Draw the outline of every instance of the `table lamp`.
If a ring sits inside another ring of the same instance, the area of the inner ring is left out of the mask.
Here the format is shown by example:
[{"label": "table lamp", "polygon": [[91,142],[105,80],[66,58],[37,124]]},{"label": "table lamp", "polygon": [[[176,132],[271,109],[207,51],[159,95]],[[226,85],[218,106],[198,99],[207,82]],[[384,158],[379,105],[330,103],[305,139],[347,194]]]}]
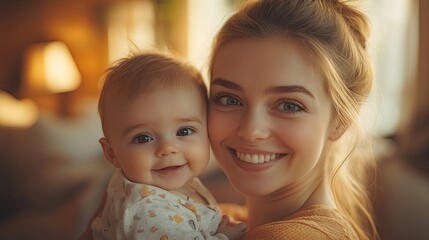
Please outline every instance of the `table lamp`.
[{"label": "table lamp", "polygon": [[[24,54],[23,80],[21,88],[21,94],[22,96],[31,98],[39,96],[54,94],[58,94],[72,91],[78,88],[81,83],[81,75],[66,44],[60,41],[54,41],[50,42],[36,43],[28,46]],[[70,109],[61,109],[65,107],[63,103],[66,99],[62,99],[60,94],[60,103],[58,111],[63,113],[68,111]]]}]

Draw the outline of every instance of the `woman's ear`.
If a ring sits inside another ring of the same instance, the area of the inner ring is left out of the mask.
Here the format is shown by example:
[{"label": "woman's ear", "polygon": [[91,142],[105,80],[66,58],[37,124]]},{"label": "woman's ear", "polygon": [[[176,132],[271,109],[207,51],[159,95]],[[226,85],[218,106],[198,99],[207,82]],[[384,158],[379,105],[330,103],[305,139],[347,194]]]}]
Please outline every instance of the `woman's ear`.
[{"label": "woman's ear", "polygon": [[119,168],[121,167],[117,160],[115,156],[114,151],[108,139],[106,138],[101,138],[100,137],[99,142],[103,150],[104,155],[107,160],[112,163],[115,167]]},{"label": "woman's ear", "polygon": [[334,117],[332,123],[331,121],[331,125],[328,139],[332,141],[335,141],[339,139],[344,133],[347,129],[348,128],[348,124],[345,123],[340,121],[338,117]]},{"label": "woman's ear", "polygon": [[335,128],[331,130],[329,137],[329,140],[334,141],[338,140],[343,134],[347,128],[348,127],[346,127],[341,124],[339,122]]}]

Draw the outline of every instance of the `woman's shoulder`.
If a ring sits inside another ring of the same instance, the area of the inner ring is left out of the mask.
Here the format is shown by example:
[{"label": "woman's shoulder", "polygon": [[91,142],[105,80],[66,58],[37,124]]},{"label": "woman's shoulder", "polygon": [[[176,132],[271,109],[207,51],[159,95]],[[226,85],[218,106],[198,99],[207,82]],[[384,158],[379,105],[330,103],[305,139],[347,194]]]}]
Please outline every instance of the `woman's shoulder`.
[{"label": "woman's shoulder", "polygon": [[342,214],[338,210],[321,205],[313,205],[303,209],[291,216],[283,220],[262,225],[248,232],[243,238],[244,240],[259,239],[327,239],[331,240],[336,239],[344,239],[353,240],[358,239],[357,235],[350,224]]}]

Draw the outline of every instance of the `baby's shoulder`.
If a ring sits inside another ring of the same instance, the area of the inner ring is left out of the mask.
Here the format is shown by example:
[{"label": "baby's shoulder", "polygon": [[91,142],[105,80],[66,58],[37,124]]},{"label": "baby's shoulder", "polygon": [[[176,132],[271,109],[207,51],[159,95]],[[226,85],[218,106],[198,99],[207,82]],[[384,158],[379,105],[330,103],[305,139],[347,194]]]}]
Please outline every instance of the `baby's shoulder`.
[{"label": "baby's shoulder", "polygon": [[178,202],[179,197],[172,193],[164,189],[151,185],[141,183],[137,183],[129,181],[125,176],[118,171],[112,178],[109,184],[107,191],[107,203],[111,203],[117,206],[121,206],[123,208],[128,208],[133,206],[137,204],[144,208],[153,205],[157,205],[169,202]]}]

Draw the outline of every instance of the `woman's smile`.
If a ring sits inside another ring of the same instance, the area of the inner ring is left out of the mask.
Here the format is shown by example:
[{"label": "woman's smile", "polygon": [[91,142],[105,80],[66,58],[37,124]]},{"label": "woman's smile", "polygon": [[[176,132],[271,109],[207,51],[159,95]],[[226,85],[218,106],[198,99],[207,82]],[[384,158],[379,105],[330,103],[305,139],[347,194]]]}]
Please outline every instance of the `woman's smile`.
[{"label": "woman's smile", "polygon": [[237,166],[242,169],[248,171],[262,171],[267,169],[274,165],[277,161],[284,160],[284,158],[290,154],[284,153],[277,153],[251,149],[253,150],[239,150],[232,148],[228,148],[232,158]]},{"label": "woman's smile", "polygon": [[245,162],[255,164],[261,164],[267,162],[273,161],[279,158],[280,154],[273,153],[269,154],[257,154],[247,153],[241,152],[236,150],[236,154],[238,159]]}]

